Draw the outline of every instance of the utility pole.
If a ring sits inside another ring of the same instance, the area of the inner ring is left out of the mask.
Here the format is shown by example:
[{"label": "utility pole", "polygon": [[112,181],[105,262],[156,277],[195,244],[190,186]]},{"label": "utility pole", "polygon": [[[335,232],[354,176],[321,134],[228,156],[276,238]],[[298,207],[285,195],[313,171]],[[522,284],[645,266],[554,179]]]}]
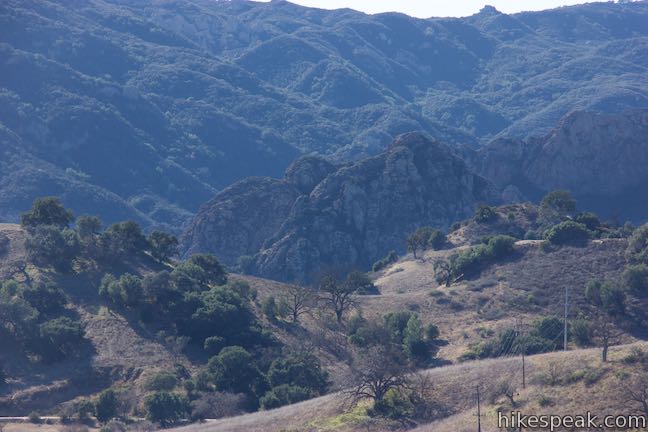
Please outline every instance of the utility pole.
[{"label": "utility pole", "polygon": [[564,313],[564,350],[566,351],[568,347],[567,348],[568,340],[568,316],[569,288],[565,287]]},{"label": "utility pole", "polygon": [[[526,388],[526,377],[525,358],[524,354],[526,351],[526,343],[524,343],[521,350],[522,352],[522,388]],[[522,328],[522,324],[520,320],[516,318],[515,323],[515,327],[520,328]],[[515,336],[520,336],[520,331],[516,329]]]},{"label": "utility pole", "polygon": [[477,389],[477,432],[481,432],[481,417],[480,398],[480,388],[478,384]]},{"label": "utility pole", "polygon": [[526,382],[525,363],[525,355],[523,352],[522,357],[522,384],[524,390],[526,387]]}]

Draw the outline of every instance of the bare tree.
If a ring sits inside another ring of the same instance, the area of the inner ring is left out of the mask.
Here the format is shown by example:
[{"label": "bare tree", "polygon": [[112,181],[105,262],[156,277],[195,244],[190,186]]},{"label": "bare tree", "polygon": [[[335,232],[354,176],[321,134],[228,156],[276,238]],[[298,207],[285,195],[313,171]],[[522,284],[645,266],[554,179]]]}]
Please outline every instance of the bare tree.
[{"label": "bare tree", "polygon": [[602,349],[601,356],[602,362],[607,362],[608,358],[609,346],[618,342],[618,338],[624,333],[616,328],[611,318],[608,314],[596,311],[595,315],[595,319],[593,327],[593,335]]},{"label": "bare tree", "polygon": [[315,297],[313,290],[307,287],[296,284],[291,284],[281,298],[282,306],[290,317],[293,323],[298,322],[300,316],[310,311],[314,303]]},{"label": "bare tree", "polygon": [[393,347],[389,346],[373,346],[357,356],[352,366],[355,384],[349,392],[353,403],[356,403],[363,399],[371,398],[375,401],[381,401],[389,390],[407,388],[409,383],[407,375],[409,368],[406,360],[400,351]]},{"label": "bare tree", "polygon": [[593,280],[586,285],[585,296],[588,301],[594,308],[593,315],[593,319],[594,323],[593,328],[594,337],[598,340],[602,348],[602,361],[607,362],[608,353],[609,347],[612,343],[616,343],[617,338],[623,334],[623,331],[618,331],[614,325],[614,318],[621,316],[625,313],[625,293],[615,284],[608,281],[603,283]]},{"label": "bare tree", "polygon": [[319,289],[322,294],[321,299],[334,311],[338,323],[342,323],[344,313],[351,309],[355,304],[354,287],[348,284],[340,282],[332,273],[325,274],[320,280]]},{"label": "bare tree", "polygon": [[31,276],[28,271],[28,262],[24,260],[20,260],[12,263],[9,271],[12,278],[17,274],[23,276],[23,283],[30,286],[32,285],[32,280]]},{"label": "bare tree", "polygon": [[626,387],[626,391],[628,398],[629,403],[638,405],[643,411],[644,415],[648,417],[648,377],[644,372],[640,377],[635,378],[631,384]]}]

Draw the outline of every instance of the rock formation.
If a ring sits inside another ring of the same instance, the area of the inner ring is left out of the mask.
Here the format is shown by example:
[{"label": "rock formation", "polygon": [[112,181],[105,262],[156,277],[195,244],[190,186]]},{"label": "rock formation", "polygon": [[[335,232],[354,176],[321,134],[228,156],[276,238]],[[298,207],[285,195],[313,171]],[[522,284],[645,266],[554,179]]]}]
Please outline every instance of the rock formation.
[{"label": "rock formation", "polygon": [[220,193],[202,208],[182,239],[188,252],[205,251],[214,253],[227,263],[232,263],[237,256],[255,253],[254,266],[258,275],[281,280],[309,280],[324,266],[365,269],[392,249],[403,250],[405,236],[419,226],[428,225],[443,228],[471,214],[478,203],[499,201],[499,197],[491,183],[470,171],[464,162],[446,146],[416,133],[409,133],[398,137],[384,153],[336,168],[319,158],[302,158],[289,168],[283,180],[254,178],[240,182]]}]

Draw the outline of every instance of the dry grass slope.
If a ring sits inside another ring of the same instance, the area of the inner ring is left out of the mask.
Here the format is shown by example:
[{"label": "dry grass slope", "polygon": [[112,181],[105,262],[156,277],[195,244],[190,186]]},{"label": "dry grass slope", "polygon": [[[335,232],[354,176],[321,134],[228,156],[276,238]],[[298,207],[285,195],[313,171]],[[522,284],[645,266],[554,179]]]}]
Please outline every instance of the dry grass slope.
[{"label": "dry grass slope", "polygon": [[[640,414],[638,407],[626,402],[625,386],[637,371],[638,366],[624,361],[634,349],[648,350],[648,343],[642,343],[618,346],[611,350],[610,362],[604,364],[600,362],[600,350],[592,349],[542,354],[526,358],[526,388],[522,388],[521,358],[503,358],[471,362],[432,369],[422,373],[433,383],[435,399],[447,410],[447,417],[416,427],[414,431],[455,432],[474,431],[476,427],[476,388],[479,384],[483,397],[482,416],[482,428],[484,432],[497,431],[497,410],[510,410],[509,401],[493,392],[495,385],[502,380],[512,381],[515,392],[516,410],[529,414],[584,414],[587,410],[598,415]],[[333,430],[350,432],[390,430],[393,425],[374,421],[356,412],[345,415],[344,394],[338,393],[286,407],[174,429],[178,432],[276,432],[284,431],[321,432]]]}]

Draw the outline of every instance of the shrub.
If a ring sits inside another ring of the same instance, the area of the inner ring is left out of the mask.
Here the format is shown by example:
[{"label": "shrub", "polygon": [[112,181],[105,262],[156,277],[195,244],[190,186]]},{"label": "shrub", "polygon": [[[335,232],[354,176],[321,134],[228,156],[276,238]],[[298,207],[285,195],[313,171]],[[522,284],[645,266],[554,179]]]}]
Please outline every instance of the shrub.
[{"label": "shrub", "polygon": [[392,250],[393,251],[390,251],[388,255],[380,260],[375,262],[372,267],[372,271],[377,272],[381,270],[398,261],[398,256],[396,252]]},{"label": "shrub", "polygon": [[377,288],[368,276],[367,274],[359,271],[351,271],[347,276],[345,283],[351,290],[357,294],[365,295],[370,294],[380,294]]},{"label": "shrub", "polygon": [[118,404],[118,400],[115,392],[111,389],[108,389],[101,392],[95,405],[95,413],[96,417],[100,422],[104,423],[116,417],[117,415]]},{"label": "shrub", "polygon": [[190,409],[189,404],[185,397],[175,393],[165,392],[157,392],[149,395],[145,398],[144,405],[146,412],[146,418],[152,422],[158,423],[165,427],[175,423],[186,416]]},{"label": "shrub", "polygon": [[313,393],[308,389],[296,386],[286,384],[282,384],[267,392],[260,400],[260,405],[262,409],[271,409],[290,404],[296,403],[314,397]]},{"label": "shrub", "polygon": [[88,400],[83,400],[78,402],[76,406],[76,410],[78,417],[79,421],[84,422],[90,419],[90,417],[95,411],[95,404]]},{"label": "shrub", "polygon": [[384,326],[390,335],[393,342],[398,344],[402,344],[406,329],[409,321],[415,314],[408,311],[389,312],[383,316]]},{"label": "shrub", "polygon": [[648,224],[645,224],[635,230],[629,238],[626,253],[628,260],[635,262],[642,262],[648,265]]},{"label": "shrub", "polygon": [[409,397],[397,390],[391,388],[382,399],[375,401],[373,407],[368,412],[369,415],[373,417],[381,417],[396,420],[400,420],[408,418],[412,416],[415,410],[415,408]]},{"label": "shrub", "polygon": [[542,238],[542,236],[538,231],[534,230],[531,229],[526,232],[524,236],[524,239],[529,240],[541,240]]},{"label": "shrub", "polygon": [[263,301],[262,305],[262,309],[264,314],[270,322],[275,322],[277,319],[277,314],[278,308],[276,302],[275,296],[269,296]]},{"label": "shrub", "polygon": [[545,225],[552,225],[560,222],[564,218],[572,214],[576,211],[576,202],[568,191],[562,190],[557,190],[549,193],[542,199],[539,208],[539,220]]},{"label": "shrub", "polygon": [[233,291],[237,293],[240,297],[245,299],[252,300],[256,299],[258,293],[256,289],[250,286],[247,282],[239,280],[231,280],[226,283],[225,288]]},{"label": "shrub", "polygon": [[172,373],[168,372],[160,372],[148,377],[144,384],[144,388],[149,391],[170,391],[174,389],[178,384],[178,379],[176,375]]},{"label": "shrub", "polygon": [[67,317],[60,317],[43,323],[39,326],[40,340],[36,350],[46,362],[59,360],[78,352],[83,339],[84,332],[80,323]]},{"label": "shrub", "polygon": [[440,335],[440,331],[437,325],[431,323],[431,324],[427,325],[425,329],[425,336],[428,341],[431,342],[437,339]]},{"label": "shrub", "polygon": [[118,281],[120,287],[122,303],[127,306],[135,306],[141,302],[143,294],[141,279],[134,275],[128,273],[121,275]]},{"label": "shrub", "polygon": [[546,240],[555,245],[564,245],[568,244],[575,245],[585,245],[590,236],[590,233],[584,225],[573,221],[564,221],[550,228],[545,234]]},{"label": "shrub", "polygon": [[453,280],[463,277],[469,277],[481,271],[483,264],[487,261],[489,254],[488,247],[485,245],[479,245],[453,255],[450,258],[450,267]]},{"label": "shrub", "polygon": [[430,233],[428,240],[428,245],[431,249],[436,250],[442,249],[445,245],[447,241],[447,237],[443,232],[439,230],[433,229]]},{"label": "shrub", "polygon": [[638,347],[633,347],[628,355],[623,358],[623,362],[629,364],[635,364],[637,363],[648,364],[648,355],[645,351]]},{"label": "shrub", "polygon": [[482,267],[492,261],[498,260],[510,255],[514,250],[515,238],[505,235],[498,235],[489,238],[485,244],[475,246],[452,256],[450,260],[450,270],[454,279],[462,275],[469,276],[477,273],[481,271]]},{"label": "shrub", "polygon": [[626,267],[622,275],[623,284],[626,287],[637,295],[644,295],[648,294],[648,265],[641,263],[640,264],[630,265]]},{"label": "shrub", "polygon": [[539,398],[538,402],[540,407],[543,407],[552,406],[554,403],[553,399],[545,395],[541,395]]},{"label": "shrub", "polygon": [[586,285],[585,296],[590,303],[604,312],[612,316],[621,316],[625,314],[625,292],[618,286],[608,281],[601,283],[600,281],[592,280]]},{"label": "shrub", "polygon": [[582,347],[592,346],[592,329],[590,324],[587,320],[583,319],[578,319],[571,322],[571,335],[577,346]]},{"label": "shrub", "polygon": [[29,413],[28,418],[29,422],[31,423],[38,424],[42,422],[41,416],[40,416],[38,412],[34,411],[33,411]]},{"label": "shrub", "polygon": [[497,214],[494,208],[490,206],[486,205],[480,205],[476,210],[473,218],[477,223],[486,224],[492,222],[497,218]]},{"label": "shrub", "polygon": [[543,338],[550,341],[558,341],[559,337],[563,334],[564,327],[564,323],[560,318],[553,316],[548,316],[534,320],[533,326],[538,335]]},{"label": "shrub", "polygon": [[583,225],[590,231],[594,231],[600,228],[601,224],[600,220],[597,215],[591,212],[584,212],[586,213],[581,213],[577,215],[574,219],[574,221]]},{"label": "shrub", "polygon": [[415,259],[417,251],[422,250],[426,250],[431,248],[436,250],[442,248],[446,242],[446,235],[440,231],[428,226],[429,227],[422,227],[418,229],[408,237],[406,242],[408,250],[413,253]]},{"label": "shrub", "polygon": [[516,239],[510,236],[504,235],[497,235],[490,238],[488,242],[488,251],[491,256],[495,259],[499,259],[503,258],[512,254],[514,250],[514,246]]},{"label": "shrub", "polygon": [[429,359],[430,349],[426,341],[424,340],[423,331],[420,321],[416,315],[412,315],[409,319],[406,327],[403,333],[403,350],[410,360],[417,364],[421,364]]}]

